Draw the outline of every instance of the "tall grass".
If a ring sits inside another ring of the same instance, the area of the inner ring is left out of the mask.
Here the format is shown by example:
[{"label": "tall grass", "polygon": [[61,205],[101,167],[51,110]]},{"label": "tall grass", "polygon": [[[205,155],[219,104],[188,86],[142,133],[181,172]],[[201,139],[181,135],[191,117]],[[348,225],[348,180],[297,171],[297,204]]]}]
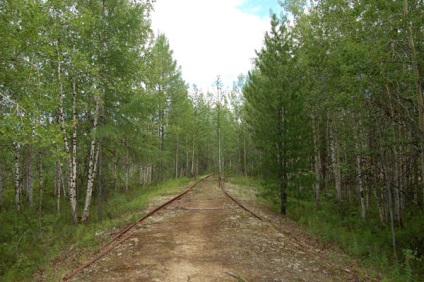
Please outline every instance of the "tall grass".
[{"label": "tall grass", "polygon": [[[55,212],[55,200],[47,197],[43,206],[44,212],[40,228],[38,220],[36,207],[24,208],[18,213],[13,209],[0,211],[0,281],[32,281],[36,280],[59,281],[64,273],[73,267],[82,262],[103,243],[104,237],[98,236],[113,228],[118,228],[128,225],[147,212],[146,205],[152,198],[160,196],[171,196],[185,189],[190,181],[187,177],[174,180],[170,180],[157,185],[153,185],[131,189],[126,193],[111,192],[108,199],[103,205],[103,221],[98,221],[96,206],[92,206],[90,220],[84,224],[72,224],[69,205],[66,199],[62,201],[62,209],[60,213]],[[60,262],[65,259],[71,262],[68,266]]]},{"label": "tall grass", "polygon": [[[424,217],[411,219],[405,223],[405,228],[396,230],[398,250],[396,259],[393,251],[390,227],[380,224],[376,208],[368,210],[368,219],[363,222],[355,205],[340,207],[334,204],[332,196],[322,198],[320,209],[317,208],[310,188],[309,192],[301,194],[296,191],[289,191],[287,216],[307,228],[309,233],[321,243],[321,248],[340,249],[349,256],[357,259],[366,267],[372,269],[375,277],[385,281],[424,281],[424,260],[415,249],[419,242],[415,244],[413,240],[420,240],[416,234],[420,234],[424,239]],[[279,203],[277,193],[270,192],[270,184],[254,178],[235,178],[231,180],[239,185],[254,186],[259,190],[258,199],[277,212]]]}]

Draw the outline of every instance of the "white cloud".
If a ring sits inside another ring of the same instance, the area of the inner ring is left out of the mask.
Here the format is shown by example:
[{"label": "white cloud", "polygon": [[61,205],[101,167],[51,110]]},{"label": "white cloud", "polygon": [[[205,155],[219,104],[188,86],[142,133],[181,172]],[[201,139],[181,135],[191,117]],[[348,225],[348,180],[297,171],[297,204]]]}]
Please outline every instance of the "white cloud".
[{"label": "white cloud", "polygon": [[183,77],[189,85],[195,84],[204,89],[212,85],[218,75],[220,75],[226,87],[230,87],[240,73],[246,74],[252,67],[251,59],[255,57],[255,50],[261,49],[265,31],[269,29],[269,19],[245,13],[236,8],[244,2],[240,0],[215,0],[211,1],[203,0],[157,0],[155,4],[155,11],[152,15],[152,26],[155,33],[159,31],[166,35],[174,52],[174,57],[182,67]]}]

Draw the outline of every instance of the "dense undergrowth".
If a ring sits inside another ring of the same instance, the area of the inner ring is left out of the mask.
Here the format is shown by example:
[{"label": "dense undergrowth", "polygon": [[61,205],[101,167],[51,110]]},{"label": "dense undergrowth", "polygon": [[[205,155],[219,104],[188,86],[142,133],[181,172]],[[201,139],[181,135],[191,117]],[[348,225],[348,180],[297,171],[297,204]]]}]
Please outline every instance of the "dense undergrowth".
[{"label": "dense undergrowth", "polygon": [[[312,194],[306,191],[302,193],[291,191],[289,194],[287,216],[307,228],[308,232],[321,243],[323,248],[337,248],[361,262],[366,268],[370,268],[376,271],[381,281],[424,281],[424,258],[421,252],[423,233],[423,215],[418,221],[415,215],[415,221],[406,221],[404,228],[396,228],[396,237],[397,243],[396,256],[393,250],[390,226],[383,226],[374,218],[378,218],[377,211],[371,208],[368,212],[369,216],[366,222],[362,221],[359,215],[359,209],[353,205],[346,204],[342,207],[335,205],[331,195],[321,198],[321,208],[317,208]],[[250,178],[233,178],[232,182],[242,185],[256,187],[259,191],[258,199],[273,209],[275,213],[279,211],[279,201],[277,193],[272,192],[271,186],[258,179]]]},{"label": "dense undergrowth", "polygon": [[[0,281],[32,281],[36,280],[59,281],[64,273],[83,261],[104,242],[99,235],[113,228],[125,226],[133,222],[141,216],[149,200],[157,196],[173,195],[185,188],[190,179],[186,178],[182,178],[175,180],[170,180],[158,185],[154,185],[132,189],[125,193],[110,192],[108,199],[103,205],[103,220],[99,221],[95,205],[93,206],[90,220],[84,224],[72,224],[68,202],[64,199],[62,203],[62,209],[60,213],[55,212],[55,202],[44,202],[44,211],[40,229],[36,207],[24,209],[17,213],[14,209],[4,210],[0,213]],[[71,255],[75,257],[70,265],[65,265],[59,261]]]}]

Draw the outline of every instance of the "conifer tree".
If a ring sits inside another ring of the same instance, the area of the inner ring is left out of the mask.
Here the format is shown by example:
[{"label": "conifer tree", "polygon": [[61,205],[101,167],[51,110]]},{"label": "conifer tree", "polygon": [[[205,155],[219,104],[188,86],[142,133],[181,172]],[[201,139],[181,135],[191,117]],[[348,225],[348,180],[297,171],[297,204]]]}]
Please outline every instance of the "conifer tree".
[{"label": "conifer tree", "polygon": [[244,91],[247,106],[247,121],[250,125],[255,142],[263,154],[262,163],[265,176],[272,179],[278,183],[282,214],[286,214],[287,189],[294,187],[299,183],[297,179],[306,167],[305,159],[307,155],[304,145],[308,143],[309,137],[307,130],[309,126],[303,112],[303,99],[299,90],[299,82],[295,59],[292,52],[292,44],[289,32],[286,27],[284,19],[280,21],[274,13],[271,22],[271,31],[265,35],[264,47],[258,52],[255,62],[256,69],[250,72]]}]

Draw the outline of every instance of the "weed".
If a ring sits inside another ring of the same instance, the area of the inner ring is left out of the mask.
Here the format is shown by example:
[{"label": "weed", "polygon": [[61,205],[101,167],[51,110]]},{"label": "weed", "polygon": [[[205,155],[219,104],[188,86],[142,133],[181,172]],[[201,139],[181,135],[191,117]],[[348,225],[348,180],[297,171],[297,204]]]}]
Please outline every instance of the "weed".
[{"label": "weed", "polygon": [[[361,219],[354,204],[345,203],[341,205],[334,205],[335,189],[327,189],[322,195],[320,209],[317,208],[312,195],[308,197],[305,191],[301,195],[296,191],[289,191],[287,214],[291,218],[307,228],[310,234],[325,246],[329,244],[339,248],[349,255],[363,262],[364,266],[375,270],[383,275],[383,281],[421,281],[424,276],[424,242],[422,217],[415,216],[409,221],[405,221],[405,228],[396,230],[397,236],[398,251],[401,255],[397,259],[393,254],[390,228],[381,224],[378,220],[378,212],[376,204],[367,211],[368,217],[365,223]],[[255,186],[260,192],[261,201],[266,201],[267,205],[273,207],[279,204],[278,194],[270,192],[271,183],[265,183],[253,178],[234,178],[233,181],[242,185],[250,184]]]},{"label": "weed", "polygon": [[96,208],[92,206],[92,213],[88,222],[84,224],[72,224],[70,208],[66,200],[61,203],[62,209],[61,213],[56,213],[54,201],[46,201],[40,229],[35,208],[22,209],[18,214],[13,210],[2,210],[0,217],[2,224],[0,231],[0,281],[34,281],[35,274],[43,276],[38,280],[58,281],[63,273],[86,259],[88,255],[100,246],[102,242],[100,234],[104,234],[108,230],[112,228],[119,228],[133,222],[141,216],[141,212],[152,197],[177,194],[191,179],[185,178],[167,181],[158,185],[153,185],[131,189],[126,193],[120,193],[113,191],[109,191],[109,199],[103,205],[104,220],[99,221],[95,214]]}]

